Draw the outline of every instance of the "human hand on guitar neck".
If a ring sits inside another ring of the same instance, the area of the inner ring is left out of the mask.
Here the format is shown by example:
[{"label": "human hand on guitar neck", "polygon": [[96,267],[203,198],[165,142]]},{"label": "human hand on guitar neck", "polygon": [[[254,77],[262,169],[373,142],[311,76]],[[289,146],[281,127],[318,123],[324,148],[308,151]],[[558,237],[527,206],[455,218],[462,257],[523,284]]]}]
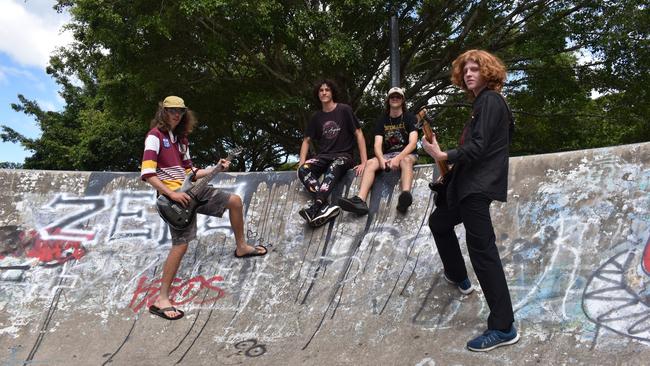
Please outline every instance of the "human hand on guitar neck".
[{"label": "human hand on guitar neck", "polygon": [[446,152],[441,151],[440,147],[437,141],[435,133],[432,133],[432,142],[430,143],[424,135],[421,140],[422,141],[422,145],[425,151],[432,157],[437,161],[445,161],[449,158]]},{"label": "human hand on guitar neck", "polygon": [[195,176],[196,179],[199,179],[213,172],[214,169],[219,169],[222,171],[226,171],[228,170],[231,163],[229,160],[221,158],[219,161],[216,165],[210,168],[206,169],[200,169],[196,171]]},{"label": "human hand on guitar neck", "polygon": [[436,134],[433,132],[429,123],[432,123],[430,119],[427,115],[427,111],[424,107],[417,113],[416,117],[424,132],[422,139],[422,145],[425,151],[438,162],[445,162],[448,158],[447,153],[442,151],[440,148],[436,138]]},{"label": "human hand on guitar neck", "polygon": [[[159,179],[156,177],[151,177],[148,181],[158,189],[162,194],[166,195],[169,199],[178,203],[185,207],[190,203],[192,199],[186,192],[180,191],[173,191],[165,187],[163,183],[159,181],[159,186],[152,181]],[[194,179],[199,179],[212,173],[216,169],[220,169],[220,171],[224,171],[228,170],[231,162],[227,159],[220,159],[217,165],[211,168],[207,169],[199,169],[194,172]]]}]

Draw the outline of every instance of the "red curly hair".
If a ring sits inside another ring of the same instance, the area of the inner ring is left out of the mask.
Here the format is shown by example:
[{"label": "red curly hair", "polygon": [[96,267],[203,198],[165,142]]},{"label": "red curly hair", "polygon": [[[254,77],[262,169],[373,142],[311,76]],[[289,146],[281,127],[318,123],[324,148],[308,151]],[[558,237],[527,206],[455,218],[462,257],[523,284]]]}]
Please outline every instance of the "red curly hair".
[{"label": "red curly hair", "polygon": [[506,68],[502,61],[496,56],[484,50],[473,49],[465,52],[459,56],[453,61],[452,66],[451,80],[453,84],[459,87],[465,91],[471,96],[474,94],[469,90],[465,84],[463,76],[463,69],[468,61],[476,62],[479,65],[481,77],[486,81],[488,89],[494,90],[500,93],[506,79]]}]

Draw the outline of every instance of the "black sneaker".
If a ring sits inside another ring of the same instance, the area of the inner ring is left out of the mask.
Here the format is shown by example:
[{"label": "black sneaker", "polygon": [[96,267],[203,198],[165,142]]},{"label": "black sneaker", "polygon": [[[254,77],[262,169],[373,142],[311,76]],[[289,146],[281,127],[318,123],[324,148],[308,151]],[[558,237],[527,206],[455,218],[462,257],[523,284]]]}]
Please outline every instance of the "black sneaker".
[{"label": "black sneaker", "polygon": [[322,205],[318,202],[314,202],[310,207],[301,209],[299,212],[300,216],[308,223],[311,224],[314,218],[318,213]]},{"label": "black sneaker", "polygon": [[497,330],[487,330],[481,335],[467,342],[467,348],[472,351],[484,352],[489,351],[495,348],[516,343],[520,338],[520,337],[513,323],[509,331],[505,332]]},{"label": "black sneaker", "polygon": [[404,213],[405,213],[412,203],[413,199],[411,193],[408,191],[404,191],[399,195],[398,200],[398,204],[396,208],[399,212]]},{"label": "black sneaker", "polygon": [[326,203],[325,202],[320,208],[315,216],[314,215],[310,224],[313,227],[319,227],[323,225],[340,214],[340,207]]},{"label": "black sneaker", "polygon": [[346,211],[355,213],[359,215],[363,215],[367,214],[369,210],[367,205],[359,196],[355,196],[351,198],[343,198],[339,199],[338,204],[340,208]]}]

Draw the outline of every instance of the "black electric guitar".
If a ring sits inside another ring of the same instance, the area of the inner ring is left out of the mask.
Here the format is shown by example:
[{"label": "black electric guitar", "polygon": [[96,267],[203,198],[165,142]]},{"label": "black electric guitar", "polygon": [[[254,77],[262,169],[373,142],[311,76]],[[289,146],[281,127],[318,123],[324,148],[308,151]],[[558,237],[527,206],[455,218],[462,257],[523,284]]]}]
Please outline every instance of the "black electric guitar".
[{"label": "black electric guitar", "polygon": [[[450,178],[453,165],[451,165],[446,161],[436,161],[439,172],[439,177],[429,184],[429,188],[437,194],[436,199],[436,204],[439,205],[446,201],[446,191]],[[427,110],[423,108],[416,115],[417,123],[418,127],[422,129],[426,139],[431,143],[433,142],[433,131],[431,126],[432,122],[431,118],[427,114]]]},{"label": "black electric guitar", "polygon": [[[187,193],[190,197],[190,202],[184,207],[179,203],[162,194],[157,198],[156,207],[160,215],[168,225],[178,230],[186,228],[192,221],[198,208],[207,202],[198,200],[197,195],[212,179],[217,174],[224,170],[222,164],[218,164],[210,173],[202,178],[193,185],[192,181],[195,175],[192,171],[185,179],[181,187],[177,191]],[[244,150],[240,147],[236,147],[229,151],[225,160],[230,161]]]}]

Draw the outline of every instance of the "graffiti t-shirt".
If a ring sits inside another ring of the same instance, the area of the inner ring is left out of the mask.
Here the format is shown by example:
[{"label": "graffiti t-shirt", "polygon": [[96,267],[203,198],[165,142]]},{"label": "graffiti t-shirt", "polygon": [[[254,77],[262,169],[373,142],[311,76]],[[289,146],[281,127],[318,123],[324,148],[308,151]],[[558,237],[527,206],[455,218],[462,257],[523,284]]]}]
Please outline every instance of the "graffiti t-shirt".
[{"label": "graffiti t-shirt", "polygon": [[360,128],[360,124],[353,112],[350,106],[338,102],[336,106],[331,112],[317,111],[312,117],[305,132],[305,136],[310,138],[318,143],[319,150],[318,156],[333,156],[346,155],[351,157],[355,144],[355,138],[354,133],[356,129]]},{"label": "graffiti t-shirt", "polygon": [[383,141],[382,150],[384,154],[395,152],[400,152],[408,145],[410,132],[416,131],[416,120],[414,115],[408,112],[407,112],[396,118],[391,118],[388,114],[384,113],[378,118],[375,125],[374,134],[376,136],[383,136]]}]

